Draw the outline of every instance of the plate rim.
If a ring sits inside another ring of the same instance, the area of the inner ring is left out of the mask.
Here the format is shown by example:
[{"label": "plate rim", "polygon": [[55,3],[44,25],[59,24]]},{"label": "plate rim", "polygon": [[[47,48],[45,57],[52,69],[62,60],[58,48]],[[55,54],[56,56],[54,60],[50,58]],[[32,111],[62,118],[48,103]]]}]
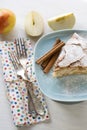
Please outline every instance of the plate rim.
[{"label": "plate rim", "polygon": [[[63,30],[59,30],[47,33],[48,34],[45,34],[41,37],[39,39],[35,44],[34,51],[34,69],[35,71],[35,66],[36,62],[35,64],[36,59],[35,58],[35,54],[37,46],[38,45],[40,41],[44,39],[44,37],[47,37],[51,35],[55,35],[55,34],[63,32],[63,33],[66,32],[73,32],[71,33],[76,32],[87,32],[87,30],[81,29],[65,29]],[[56,100],[54,97],[50,96],[49,97],[47,93],[44,93],[43,89],[40,87],[39,82],[37,76],[36,77],[39,87],[44,95],[45,95],[49,98],[56,101],[65,102],[75,102],[86,101],[87,99],[87,94],[86,96],[82,95],[79,97],[78,95],[78,98],[71,100],[73,99],[68,100],[70,99],[65,100],[63,99],[58,98],[60,99],[57,98]],[[35,74],[36,76],[36,73]],[[81,99],[81,97],[82,97],[82,98]]]}]

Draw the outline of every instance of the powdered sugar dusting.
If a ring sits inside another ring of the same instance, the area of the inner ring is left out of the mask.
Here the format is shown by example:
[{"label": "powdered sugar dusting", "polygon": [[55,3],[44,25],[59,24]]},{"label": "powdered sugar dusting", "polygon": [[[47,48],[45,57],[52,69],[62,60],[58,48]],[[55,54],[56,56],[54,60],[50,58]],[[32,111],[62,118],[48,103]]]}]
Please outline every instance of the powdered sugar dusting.
[{"label": "powdered sugar dusting", "polygon": [[79,96],[80,95],[84,93],[84,95],[87,94],[87,75],[78,75],[74,76],[67,76],[59,79],[61,83],[62,90],[64,90],[61,92],[67,95],[73,95],[71,96],[78,94],[79,92]]},{"label": "powdered sugar dusting", "polygon": [[[80,61],[79,64],[79,66],[87,66],[87,61],[85,57],[87,57],[87,39],[84,38],[80,36],[76,33],[74,33],[71,38],[67,41],[65,45],[62,49],[60,54],[56,62],[56,65],[55,66],[63,67],[70,66],[72,63]],[[74,67],[74,64],[73,65]],[[76,64],[75,65],[76,67]]]}]

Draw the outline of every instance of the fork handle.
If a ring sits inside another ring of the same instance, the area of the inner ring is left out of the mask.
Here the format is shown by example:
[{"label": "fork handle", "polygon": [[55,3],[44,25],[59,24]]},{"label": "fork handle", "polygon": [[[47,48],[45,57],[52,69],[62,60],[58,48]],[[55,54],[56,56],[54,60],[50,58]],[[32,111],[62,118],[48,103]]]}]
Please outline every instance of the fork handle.
[{"label": "fork handle", "polygon": [[25,80],[27,87],[28,90],[32,99],[34,107],[36,111],[39,115],[44,115],[45,113],[44,112],[44,108],[41,102],[40,101],[39,97],[38,99],[37,97],[34,93],[32,87],[34,87],[32,82],[30,82],[30,79],[29,81],[25,75],[23,79]]},{"label": "fork handle", "polygon": [[[37,97],[34,93],[32,89],[33,83],[32,83],[29,81],[27,81],[27,88],[29,91],[34,105],[35,109],[38,114],[43,116],[45,113],[44,112],[44,108],[41,102],[40,101],[39,97],[38,99]],[[29,86],[28,87],[28,85],[29,85]]]}]

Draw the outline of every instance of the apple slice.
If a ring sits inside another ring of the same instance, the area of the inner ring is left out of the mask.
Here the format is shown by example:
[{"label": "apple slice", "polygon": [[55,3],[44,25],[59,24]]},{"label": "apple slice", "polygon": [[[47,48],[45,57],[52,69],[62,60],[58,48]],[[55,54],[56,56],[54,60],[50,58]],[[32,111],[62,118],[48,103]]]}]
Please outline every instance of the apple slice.
[{"label": "apple slice", "polygon": [[73,13],[66,13],[68,14],[61,15],[48,19],[48,25],[49,25],[51,29],[56,30],[69,29],[73,28],[74,25],[76,20],[75,21],[75,17]]},{"label": "apple slice", "polygon": [[28,13],[25,20],[25,30],[28,35],[33,36],[39,36],[43,33],[44,29],[44,24],[43,19],[40,14],[35,11],[32,11]]}]

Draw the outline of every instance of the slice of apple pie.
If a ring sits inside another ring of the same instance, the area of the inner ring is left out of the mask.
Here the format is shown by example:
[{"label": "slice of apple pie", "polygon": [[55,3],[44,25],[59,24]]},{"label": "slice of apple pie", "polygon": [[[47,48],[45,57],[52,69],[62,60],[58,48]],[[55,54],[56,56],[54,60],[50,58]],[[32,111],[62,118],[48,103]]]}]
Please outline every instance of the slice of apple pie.
[{"label": "slice of apple pie", "polygon": [[68,75],[77,74],[87,74],[87,40],[80,36],[76,33],[75,32],[72,36],[62,48],[61,52],[57,60],[56,61],[55,66],[54,64],[53,75],[55,77],[60,77]]}]

